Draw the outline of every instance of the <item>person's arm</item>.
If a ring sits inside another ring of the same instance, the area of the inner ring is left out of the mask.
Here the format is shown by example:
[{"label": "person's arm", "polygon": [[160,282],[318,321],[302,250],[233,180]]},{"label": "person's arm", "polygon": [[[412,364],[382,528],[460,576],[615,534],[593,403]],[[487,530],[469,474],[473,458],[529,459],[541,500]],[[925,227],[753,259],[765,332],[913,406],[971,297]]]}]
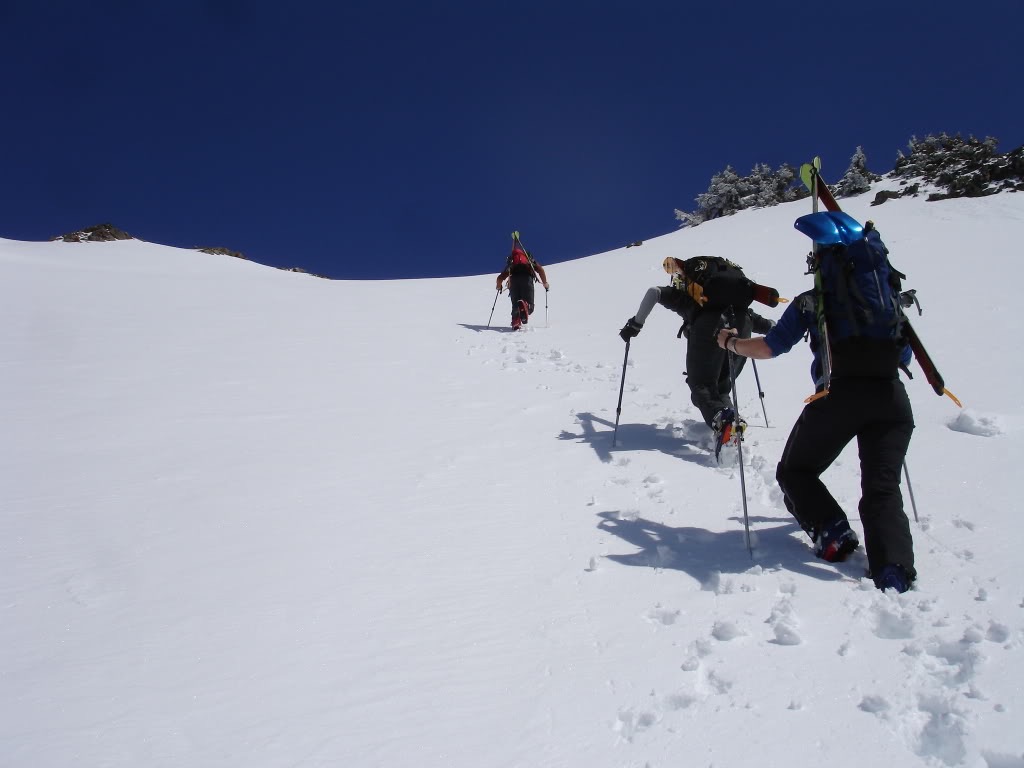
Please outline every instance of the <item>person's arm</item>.
[{"label": "person's arm", "polygon": [[757,359],[769,359],[773,357],[772,350],[765,341],[764,337],[759,337],[744,339],[739,338],[736,329],[721,329],[718,334],[718,343],[720,347],[741,356]]},{"label": "person's arm", "polygon": [[638,335],[644,324],[650,312],[655,305],[659,303],[659,298],[661,293],[660,289],[656,287],[648,288],[636,314],[628,320],[625,326],[620,330],[619,334],[622,339],[627,342]]},{"label": "person's arm", "polygon": [[662,293],[660,288],[656,287],[651,287],[646,292],[633,319],[637,321],[642,327],[654,306],[660,303]]},{"label": "person's arm", "polygon": [[496,289],[500,294],[504,281],[509,277],[510,269],[507,265],[506,268],[501,272],[497,278],[496,285]]},{"label": "person's arm", "polygon": [[748,315],[750,316],[752,324],[751,326],[753,333],[766,334],[774,327],[775,323],[774,321],[763,317],[756,313],[752,309],[748,309]]},{"label": "person's arm", "polygon": [[549,289],[549,285],[544,269],[539,263],[535,262],[534,263],[535,270],[541,281],[546,291]]},{"label": "person's arm", "polygon": [[747,339],[735,338],[736,329],[723,329],[719,331],[717,339],[719,346],[746,357],[757,359],[769,359],[789,351],[800,340],[808,329],[808,324],[813,318],[803,311],[802,295],[789,304],[789,305],[776,325],[764,336]]}]

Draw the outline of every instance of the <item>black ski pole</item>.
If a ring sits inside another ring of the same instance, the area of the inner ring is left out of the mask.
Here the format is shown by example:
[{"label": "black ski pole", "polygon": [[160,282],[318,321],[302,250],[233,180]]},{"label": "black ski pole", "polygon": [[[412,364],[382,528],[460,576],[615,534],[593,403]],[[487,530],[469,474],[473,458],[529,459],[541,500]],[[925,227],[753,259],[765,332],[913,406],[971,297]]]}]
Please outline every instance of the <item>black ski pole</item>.
[{"label": "black ski pole", "polygon": [[549,290],[545,287],[545,327],[549,327],[548,304],[548,296]]},{"label": "black ski pole", "polygon": [[488,328],[490,327],[491,321],[493,317],[493,313],[495,308],[497,299],[501,292],[500,288],[496,290],[496,294],[490,315],[488,320],[487,327]]},{"label": "black ski pole", "polygon": [[616,411],[616,416],[615,425],[613,433],[613,447],[616,447],[617,434],[617,430],[619,423],[626,371],[630,344],[630,340],[626,339],[625,352],[620,389]]},{"label": "black ski pole", "polygon": [[752,357],[750,363],[752,365],[759,396],[767,427],[769,426],[765,405],[765,395],[761,387],[757,369],[756,362]]},{"label": "black ski pole", "polygon": [[903,464],[903,468],[907,483],[910,498],[914,516],[915,522],[919,522],[918,512],[912,486],[906,462],[904,460]]},{"label": "black ski pole", "polygon": [[[735,407],[734,414],[733,431],[737,438],[737,444],[739,464],[742,502],[746,544],[751,558],[753,557],[745,483],[742,448],[743,434],[739,429],[740,419],[738,408],[738,401],[734,363],[735,355],[726,348],[730,380],[732,391],[733,403]],[[726,318],[729,328],[734,326],[729,321],[733,318]]]}]

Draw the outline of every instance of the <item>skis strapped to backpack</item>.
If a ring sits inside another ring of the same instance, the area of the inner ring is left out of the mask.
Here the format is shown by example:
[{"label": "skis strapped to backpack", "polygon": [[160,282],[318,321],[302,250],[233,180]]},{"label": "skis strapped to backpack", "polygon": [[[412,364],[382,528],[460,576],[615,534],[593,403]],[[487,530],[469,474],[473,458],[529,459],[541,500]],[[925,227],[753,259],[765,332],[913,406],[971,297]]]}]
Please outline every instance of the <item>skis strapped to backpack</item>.
[{"label": "skis strapped to backpack", "polygon": [[[946,395],[959,407],[963,407],[958,398],[945,387],[944,380],[906,315],[902,310],[902,301],[896,301],[896,308],[902,337],[910,347],[928,382],[938,396]],[[827,394],[830,381],[832,357],[831,340],[823,300],[824,288],[820,261],[817,257],[819,248],[816,240],[809,264],[814,272],[819,334],[822,341],[821,360],[825,390],[807,399],[812,400]],[[813,163],[804,163],[800,169],[800,178],[812,195],[814,212],[816,212],[819,200],[827,211],[845,216],[835,198],[820,176],[820,158],[815,157]],[[850,232],[839,232],[837,236],[845,239],[848,235],[857,234],[852,225],[860,226],[850,218]],[[833,221],[841,229],[845,221],[837,216]],[[887,269],[893,269],[886,260]]]},{"label": "skis strapped to backpack", "polygon": [[776,289],[756,283],[745,276],[741,266],[726,258],[714,256],[699,256],[684,260],[667,256],[663,262],[663,269],[673,277],[673,286],[686,293],[700,306],[708,309],[747,308],[754,300],[772,308],[789,300],[780,297]]}]

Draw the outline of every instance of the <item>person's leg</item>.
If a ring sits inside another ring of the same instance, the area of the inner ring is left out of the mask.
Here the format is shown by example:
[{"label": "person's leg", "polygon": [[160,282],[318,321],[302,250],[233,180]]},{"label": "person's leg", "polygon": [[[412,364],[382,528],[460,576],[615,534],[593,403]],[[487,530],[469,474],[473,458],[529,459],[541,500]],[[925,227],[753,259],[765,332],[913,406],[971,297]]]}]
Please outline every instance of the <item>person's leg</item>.
[{"label": "person's leg", "polygon": [[900,486],[903,466],[914,427],[912,410],[905,390],[900,380],[871,382],[872,397],[863,404],[875,415],[858,434],[862,495],[859,508],[865,536],[865,546],[871,571],[876,576],[886,565],[895,564],[902,566],[911,582],[916,578],[912,536]]},{"label": "person's leg", "polygon": [[525,300],[527,287],[532,287],[532,278],[526,275],[515,274],[510,276],[509,285],[509,293],[511,304],[512,323],[514,327],[518,327],[521,322],[525,322],[528,318],[521,311],[520,301]]},{"label": "person's leg", "polygon": [[776,478],[783,492],[785,505],[804,531],[814,538],[826,527],[840,519],[846,519],[845,513],[820,478],[856,434],[858,424],[853,420],[847,419],[844,413],[850,405],[831,394],[807,405],[793,427],[777,469]]},{"label": "person's leg", "polygon": [[521,297],[521,283],[512,276],[509,281],[509,296],[513,313],[518,312],[518,303]]},{"label": "person's leg", "polygon": [[691,401],[700,411],[705,422],[711,426],[716,413],[723,408],[732,406],[727,393],[720,392],[720,379],[726,358],[726,352],[718,346],[715,336],[720,320],[718,313],[705,311],[697,314],[690,326],[686,356],[686,381],[691,393]]}]

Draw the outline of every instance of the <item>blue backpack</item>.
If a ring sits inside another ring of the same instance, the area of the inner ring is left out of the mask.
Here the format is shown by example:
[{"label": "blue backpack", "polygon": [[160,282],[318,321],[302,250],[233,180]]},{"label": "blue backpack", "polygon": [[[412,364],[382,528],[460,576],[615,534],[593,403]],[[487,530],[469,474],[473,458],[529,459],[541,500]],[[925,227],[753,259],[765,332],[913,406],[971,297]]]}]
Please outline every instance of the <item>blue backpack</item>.
[{"label": "blue backpack", "polygon": [[872,225],[865,227],[843,212],[819,212],[798,218],[794,226],[813,240],[817,247],[808,260],[811,271],[815,273],[819,320],[824,319],[833,359],[831,365],[834,371],[852,375],[885,375],[896,368],[899,349],[904,345],[903,323],[904,317],[900,301],[901,281],[906,276],[891,266],[888,257],[889,251]]}]

